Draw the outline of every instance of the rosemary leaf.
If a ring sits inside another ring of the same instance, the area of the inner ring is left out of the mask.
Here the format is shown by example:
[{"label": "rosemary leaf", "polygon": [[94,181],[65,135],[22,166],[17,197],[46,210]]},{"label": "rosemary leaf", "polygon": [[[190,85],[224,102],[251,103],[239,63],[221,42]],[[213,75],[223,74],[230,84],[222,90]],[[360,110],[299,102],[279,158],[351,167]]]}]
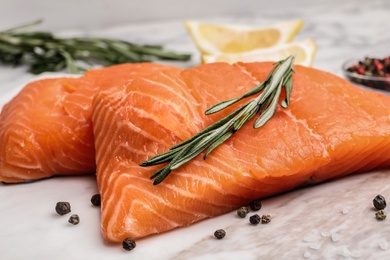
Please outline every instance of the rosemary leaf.
[{"label": "rosemary leaf", "polygon": [[66,65],[68,69],[68,72],[72,74],[76,74],[79,73],[79,70],[70,54],[67,52],[61,49],[60,48],[59,52],[65,59]]},{"label": "rosemary leaf", "polygon": [[285,84],[286,98],[282,101],[281,105],[283,108],[287,108],[289,106],[290,102],[290,97],[292,89],[292,77],[289,77],[287,80],[287,82]]},{"label": "rosemary leaf", "polygon": [[38,19],[38,20],[24,24],[19,25],[15,27],[10,28],[5,30],[4,32],[9,33],[13,33],[18,31],[19,30],[24,30],[31,27],[41,24],[43,21],[42,19]]},{"label": "rosemary leaf", "polygon": [[223,101],[214,105],[205,111],[206,116],[207,115],[215,113],[232,105],[245,98],[253,95],[256,94],[262,90],[264,90],[263,89],[265,85],[263,81],[262,83],[257,86],[246,93],[240,97],[229,100]]},{"label": "rosemary leaf", "polygon": [[[33,26],[40,24],[43,20],[39,20],[34,22],[22,25],[6,30],[0,32],[0,62],[4,64],[14,65],[15,66],[24,64],[29,66],[29,71],[36,74],[47,71],[58,71],[66,68],[71,73],[79,73],[95,65],[99,65],[108,66],[123,63],[146,62],[169,59],[171,60],[186,61],[192,57],[188,54],[183,54],[165,50],[159,45],[141,45],[121,40],[113,39],[86,37],[63,38],[55,37],[51,32],[33,31],[26,31]],[[83,64],[88,65],[84,68],[76,64]]]},{"label": "rosemary leaf", "polygon": [[154,180],[153,184],[156,185],[160,183],[169,175],[171,171],[177,169],[197,156],[205,150],[204,159],[218,146],[226,141],[246,123],[250,120],[257,114],[259,115],[252,127],[259,128],[269,121],[275,113],[280,96],[282,88],[285,88],[286,97],[282,102],[282,107],[287,108],[290,102],[290,96],[292,88],[292,77],[294,56],[290,56],[284,60],[277,62],[266,79],[251,90],[239,97],[227,101],[223,101],[206,110],[206,113],[214,113],[223,109],[245,98],[263,91],[258,96],[240,107],[228,115],[211,125],[207,127],[192,137],[171,147],[169,151],[161,154],[141,163],[140,166],[148,166],[170,162],[165,166],[153,174],[149,177]]},{"label": "rosemary leaf", "polygon": [[261,83],[255,87],[244,94],[240,97],[225,101],[223,101],[214,105],[205,111],[206,115],[214,113],[219,111],[223,109],[240,101],[245,98],[253,95],[256,94],[262,90],[263,90],[266,85],[271,79],[275,70],[278,67],[274,66],[270,72],[267,78]]},{"label": "rosemary leaf", "polygon": [[235,131],[236,130],[232,129],[230,130],[222,135],[222,136],[209,146],[204,155],[204,159],[206,159],[207,155],[209,155],[211,152],[213,150],[221,144],[223,143],[233,135]]},{"label": "rosemary leaf", "polygon": [[274,115],[276,108],[278,100],[282,87],[282,82],[280,82],[280,83],[276,90],[275,94],[274,94],[272,99],[270,99],[271,101],[270,105],[261,112],[261,116],[259,116],[256,120],[254,124],[254,128],[259,128],[262,126]]},{"label": "rosemary leaf", "polygon": [[203,134],[211,131],[227,123],[231,120],[237,115],[244,109],[245,109],[245,106],[243,106],[241,107],[227,116],[223,118],[215,123],[211,125],[206,128],[189,139],[172,146],[172,148],[176,148],[187,144],[192,142],[201,135],[203,135]]},{"label": "rosemary leaf", "polygon": [[201,136],[200,136],[193,142],[192,142],[185,147],[184,152],[178,153],[181,155],[179,156],[175,156],[170,167],[171,170],[174,170],[178,168],[198,155],[210,144],[210,142],[218,138],[218,132],[214,130],[213,132],[209,133],[205,133]]},{"label": "rosemary leaf", "polygon": [[156,156],[151,159],[140,164],[140,166],[150,166],[165,163],[171,161],[178,150],[178,148],[174,149],[172,149],[167,152],[161,154]]}]

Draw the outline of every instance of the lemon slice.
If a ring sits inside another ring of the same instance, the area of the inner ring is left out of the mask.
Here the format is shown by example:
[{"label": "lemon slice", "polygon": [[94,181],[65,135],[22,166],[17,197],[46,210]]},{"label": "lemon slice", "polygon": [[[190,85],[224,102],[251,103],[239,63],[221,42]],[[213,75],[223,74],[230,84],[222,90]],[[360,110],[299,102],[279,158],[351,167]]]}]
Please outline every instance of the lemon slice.
[{"label": "lemon slice", "polygon": [[261,48],[269,48],[282,43],[290,42],[299,31],[304,24],[302,20],[294,20],[277,23],[271,25],[260,27],[252,27],[244,25],[219,24],[207,23],[188,20],[184,22],[185,26],[197,47],[203,54],[228,53],[239,53]]},{"label": "lemon slice", "polygon": [[260,49],[255,50],[236,54],[223,54],[207,55],[203,55],[202,58],[203,63],[222,62],[232,63],[239,62],[272,61],[278,61],[287,58],[289,55],[296,54],[296,57],[294,63],[306,66],[310,66],[313,62],[317,49],[316,43],[311,39],[304,39],[306,40],[297,41],[289,43],[282,44],[272,48]]}]

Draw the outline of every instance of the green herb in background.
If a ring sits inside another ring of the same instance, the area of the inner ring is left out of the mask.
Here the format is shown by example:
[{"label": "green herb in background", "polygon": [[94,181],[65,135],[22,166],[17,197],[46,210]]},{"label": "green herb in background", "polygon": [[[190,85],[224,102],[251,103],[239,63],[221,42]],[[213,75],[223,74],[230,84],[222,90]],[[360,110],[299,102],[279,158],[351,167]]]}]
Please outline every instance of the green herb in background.
[{"label": "green herb in background", "polygon": [[155,172],[151,177],[154,181],[154,185],[161,183],[171,172],[194,158],[204,150],[207,149],[204,155],[204,160],[210,152],[228,139],[246,123],[257,114],[260,116],[254,121],[254,128],[258,128],[264,125],[275,113],[281,92],[284,87],[286,94],[286,98],[281,102],[281,106],[285,108],[289,106],[292,87],[292,77],[294,56],[290,56],[284,60],[277,62],[266,79],[266,80],[240,97],[234,99],[221,102],[206,110],[206,114],[211,114],[219,111],[245,98],[261,92],[261,94],[240,107],[230,114],[211,125],[192,137],[171,147],[169,151],[156,156],[140,164],[145,167],[169,162],[166,166]]},{"label": "green herb in background", "polygon": [[169,51],[165,51],[160,45],[141,45],[121,40],[102,38],[83,37],[67,38],[61,38],[55,37],[52,33],[40,31],[29,31],[25,29],[43,22],[40,20],[35,22],[23,25],[0,32],[0,63],[16,66],[21,65],[28,65],[31,73],[38,74],[47,71],[53,72],[62,70],[66,68],[69,73],[79,73],[89,68],[94,65],[99,65],[106,66],[124,63],[149,62],[157,60],[171,60],[186,61],[190,59],[190,54],[180,54]]}]

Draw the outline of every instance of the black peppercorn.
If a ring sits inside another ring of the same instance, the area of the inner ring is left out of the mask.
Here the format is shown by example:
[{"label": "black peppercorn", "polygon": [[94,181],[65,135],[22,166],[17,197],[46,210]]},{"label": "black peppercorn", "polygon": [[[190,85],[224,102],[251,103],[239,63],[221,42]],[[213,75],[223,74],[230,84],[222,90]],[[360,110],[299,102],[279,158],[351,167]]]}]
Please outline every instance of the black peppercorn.
[{"label": "black peppercorn", "polygon": [[385,208],[386,207],[386,203],[385,199],[382,195],[378,195],[373,199],[373,203],[374,207],[378,210],[381,210]]},{"label": "black peppercorn", "polygon": [[248,213],[249,213],[249,209],[246,207],[242,207],[237,210],[237,215],[242,218],[245,218]]},{"label": "black peppercorn", "polygon": [[221,229],[219,229],[214,232],[214,236],[218,239],[220,239],[224,238],[226,234],[225,230]]},{"label": "black peppercorn", "polygon": [[71,212],[71,207],[69,202],[58,202],[56,205],[55,209],[58,214],[63,215],[67,214],[67,213]]},{"label": "black peppercorn", "polygon": [[261,200],[254,200],[250,202],[250,206],[251,210],[256,211],[260,210],[262,206],[262,205],[260,201]]},{"label": "black peppercorn", "polygon": [[261,220],[259,215],[257,214],[253,215],[252,215],[249,220],[251,224],[254,224],[255,225],[260,223],[260,219]]},{"label": "black peppercorn", "polygon": [[75,225],[79,224],[80,220],[78,215],[76,214],[72,214],[74,215],[71,215],[68,221],[70,223],[74,225]]},{"label": "black peppercorn", "polygon": [[96,194],[91,197],[91,201],[92,205],[96,206],[100,206],[101,204],[101,198],[100,194]]},{"label": "black peppercorn", "polygon": [[262,215],[261,219],[261,223],[264,224],[268,224],[271,220],[271,216],[269,214],[265,214],[263,215]]},{"label": "black peppercorn", "polygon": [[136,242],[132,239],[131,238],[127,238],[123,240],[122,244],[123,248],[127,251],[129,251],[133,250],[136,246]]}]

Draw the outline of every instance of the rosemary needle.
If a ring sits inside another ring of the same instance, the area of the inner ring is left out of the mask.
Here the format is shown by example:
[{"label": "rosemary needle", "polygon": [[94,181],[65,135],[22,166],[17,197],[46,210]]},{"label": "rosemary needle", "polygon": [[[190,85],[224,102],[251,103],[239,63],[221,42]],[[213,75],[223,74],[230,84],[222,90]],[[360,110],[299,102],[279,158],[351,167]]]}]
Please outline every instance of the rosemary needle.
[{"label": "rosemary needle", "polygon": [[167,152],[156,156],[140,164],[145,167],[165,163],[169,163],[153,174],[150,178],[155,179],[153,183],[155,185],[159,184],[168,176],[171,171],[176,169],[194,158],[207,148],[204,156],[204,160],[210,152],[224,142],[243,126],[247,122],[257,114],[259,115],[254,124],[254,128],[258,128],[262,126],[271,119],[275,112],[282,88],[285,88],[286,98],[280,103],[284,109],[289,106],[292,87],[292,79],[294,55],[287,58],[276,63],[266,79],[260,84],[241,96],[237,98],[221,102],[206,110],[205,114],[212,114],[228,107],[245,98],[261,92],[258,96],[243,105],[231,113],[203,130],[189,139],[175,145]]},{"label": "rosemary needle", "polygon": [[59,38],[48,32],[36,31],[27,30],[43,21],[41,19],[34,22],[8,29],[0,32],[0,63],[16,66],[24,64],[29,66],[29,71],[35,74],[37,74],[47,71],[59,71],[65,69],[70,73],[80,73],[95,65],[107,66],[116,64],[140,62],[151,62],[155,60],[175,60],[184,61],[189,60],[191,56],[188,54],[180,54],[170,51],[163,50],[162,46],[156,45],[141,45],[121,40],[102,38],[85,37],[65,38]]}]

